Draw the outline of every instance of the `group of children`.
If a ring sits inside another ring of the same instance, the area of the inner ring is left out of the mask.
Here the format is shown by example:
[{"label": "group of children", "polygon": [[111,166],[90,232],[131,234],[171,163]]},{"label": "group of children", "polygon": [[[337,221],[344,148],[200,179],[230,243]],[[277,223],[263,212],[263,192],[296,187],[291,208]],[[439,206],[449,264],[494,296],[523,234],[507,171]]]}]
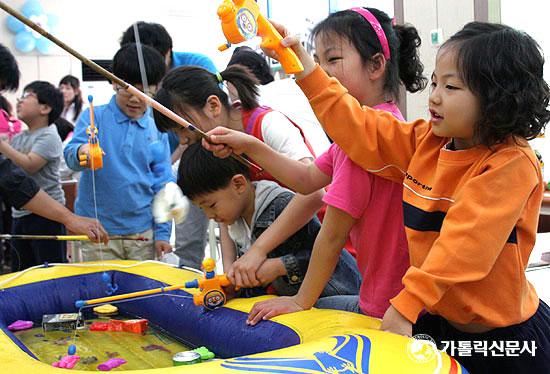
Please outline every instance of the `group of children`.
[{"label": "group of children", "polygon": [[[321,230],[315,241],[307,273],[297,294],[256,303],[249,316],[250,325],[279,314],[311,308],[337,275],[333,271],[346,238],[350,236],[357,250],[358,262],[363,278],[359,300],[339,296],[319,299],[316,303],[382,317],[382,329],[403,335],[428,334],[437,341],[500,342],[535,345],[536,352],[523,351],[519,358],[477,355],[461,357],[460,362],[472,372],[547,372],[550,365],[550,308],[539,298],[524,273],[534,243],[543,187],[540,167],[527,141],[537,136],[548,122],[550,91],[542,75],[544,61],[537,43],[526,34],[503,25],[473,22],[451,37],[439,50],[431,80],[429,104],[431,120],[403,121],[394,104],[396,86],[392,82],[401,81],[410,91],[424,86],[417,55],[400,55],[415,38],[413,29],[394,28],[374,9],[359,8],[333,14],[314,30],[317,65],[294,37],[282,42],[295,48],[305,68],[297,81],[335,145],[313,163],[305,164],[279,153],[256,134],[246,135],[247,126],[226,115],[222,126],[209,132],[210,140],[202,145],[220,157],[245,153],[283,184],[306,195],[331,183],[324,200],[328,207]],[[208,171],[228,170],[226,182],[213,183],[208,177],[194,182],[186,167],[180,167],[179,183],[183,191],[214,218],[233,226],[239,224],[250,230],[258,213],[247,206],[247,174],[230,166],[236,162],[229,159]],[[166,103],[205,127],[217,124],[208,115],[212,97],[193,101],[191,93],[183,93]],[[404,227],[409,248],[399,237],[400,229],[391,229],[393,214],[402,202],[392,198],[401,193],[397,184],[401,184]],[[263,260],[266,248],[251,245],[243,259],[255,252]],[[246,95],[236,86],[243,110],[250,110]],[[256,269],[256,279],[265,277],[261,261]],[[242,284],[251,281],[247,271],[240,275]],[[285,211],[302,211],[298,203]],[[203,192],[191,189],[198,182]],[[223,104],[230,114],[231,102]],[[385,240],[393,242],[389,252]],[[285,238],[290,228],[278,235]],[[226,81],[222,72],[219,83]]]},{"label": "group of children", "polygon": [[[64,152],[69,167],[83,170],[76,206],[77,213],[92,217],[97,213],[110,234],[139,235],[154,238],[156,253],[169,252],[169,224],[150,225],[154,161],[148,146],[155,140],[164,144],[167,167],[171,160],[166,131],[174,131],[186,147],[179,164],[177,181],[184,194],[220,225],[224,269],[241,297],[270,293],[282,296],[255,304],[247,321],[252,325],[277,315],[317,307],[342,309],[382,318],[382,329],[403,335],[428,334],[439,344],[443,341],[502,341],[535,342],[536,354],[517,357],[465,356],[459,360],[470,372],[547,372],[550,366],[550,308],[539,298],[524,273],[534,243],[543,188],[540,166],[527,142],[538,135],[550,119],[550,90],[542,75],[544,60],[537,43],[528,35],[503,25],[471,22],[445,42],[439,50],[431,78],[429,102],[430,120],[405,121],[396,104],[400,85],[414,93],[427,85],[417,51],[420,40],[414,27],[393,25],[388,16],[375,8],[354,8],[332,14],[314,28],[315,59],[281,25],[275,25],[286,38],[281,42],[296,51],[305,68],[295,78],[334,144],[322,154],[316,156],[299,126],[283,114],[259,105],[257,82],[244,67],[234,65],[219,73],[192,66],[175,68],[165,75],[163,55],[142,45],[148,87],[143,87],[135,43],[123,46],[113,60],[113,72],[211,135],[209,143],[156,112],[152,115],[144,102],[118,86],[110,103],[95,109],[100,143],[106,154],[103,169],[93,171],[80,167],[79,156],[88,154],[86,130],[90,115],[84,111]],[[19,142],[32,146],[20,161],[26,170],[34,173],[60,152],[60,147],[44,150],[32,139],[39,134],[49,135],[48,125],[56,107],[40,87],[27,87],[17,112],[33,114],[40,120],[25,119],[31,132]],[[123,242],[99,253],[96,245],[83,246],[84,259],[154,256],[153,249]],[[265,170],[250,169],[229,156],[233,153],[246,155]],[[348,239],[356,252],[356,260],[344,248]],[[9,156],[10,148],[0,142],[1,152]],[[323,211],[321,224],[315,213]]]},{"label": "group of children", "polygon": [[[543,187],[540,167],[527,141],[539,135],[550,118],[548,107],[550,91],[543,77],[543,57],[537,43],[528,35],[503,25],[476,22],[470,23],[444,43],[437,55],[429,100],[431,120],[401,121],[395,114],[375,108],[380,104],[388,105],[388,70],[400,57],[391,51],[392,35],[371,10],[354,9],[329,16],[335,26],[332,32],[321,31],[314,36],[319,67],[295,38],[287,37],[282,43],[296,50],[306,70],[295,76],[325,130],[337,145],[311,167],[305,168],[275,154],[255,139],[225,128],[217,128],[209,133],[211,142],[202,144],[222,158],[232,152],[245,153],[277,177],[294,176],[293,188],[320,187],[323,175],[343,173],[346,160],[372,174],[403,185],[403,215],[409,250],[409,264],[405,269],[397,267],[389,271],[402,271],[402,286],[388,301],[390,305],[383,314],[382,329],[403,335],[428,334],[439,344],[443,341],[461,341],[516,342],[520,345],[535,344],[536,354],[523,353],[520,357],[470,356],[460,357],[460,361],[470,372],[547,372],[550,366],[550,309],[539,298],[524,273],[534,243]],[[331,269],[335,251],[330,251],[332,235],[314,250],[305,280],[297,295],[289,299],[280,298],[258,303],[251,312],[250,323],[285,312],[309,308]],[[366,34],[356,33],[349,39],[343,29],[357,30],[358,19],[371,25],[371,35],[376,35],[378,42],[355,47],[354,39]],[[375,84],[366,97],[357,89],[368,83],[357,81],[358,75]],[[360,61],[362,48],[372,48],[367,62]],[[345,210],[336,206],[340,220]],[[383,281],[383,275],[378,273],[375,281]],[[355,186],[353,178],[348,184],[349,190]],[[369,247],[369,252],[381,249]]]}]

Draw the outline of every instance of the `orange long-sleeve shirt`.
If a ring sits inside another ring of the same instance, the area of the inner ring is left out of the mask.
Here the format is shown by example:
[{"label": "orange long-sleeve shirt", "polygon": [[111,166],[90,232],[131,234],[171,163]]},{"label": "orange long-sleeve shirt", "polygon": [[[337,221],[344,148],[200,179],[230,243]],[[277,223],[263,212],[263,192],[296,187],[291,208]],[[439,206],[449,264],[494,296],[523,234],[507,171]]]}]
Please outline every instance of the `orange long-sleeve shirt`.
[{"label": "orange long-sleeve shirt", "polygon": [[401,122],[388,113],[361,106],[336,79],[330,78],[318,66],[313,73],[297,82],[308,97],[317,116],[330,137],[340,146],[353,161],[365,169],[392,180],[402,182],[404,187],[403,203],[406,231],[409,244],[411,264],[403,279],[404,288],[390,303],[413,324],[423,309],[459,324],[478,324],[490,327],[500,327],[520,323],[533,315],[538,307],[539,299],[533,287],[526,279],[524,271],[534,244],[543,188],[541,172],[534,154],[528,144],[518,145],[512,139],[491,149],[481,146],[459,151],[446,150],[445,146],[451,139],[435,136],[428,121]]}]

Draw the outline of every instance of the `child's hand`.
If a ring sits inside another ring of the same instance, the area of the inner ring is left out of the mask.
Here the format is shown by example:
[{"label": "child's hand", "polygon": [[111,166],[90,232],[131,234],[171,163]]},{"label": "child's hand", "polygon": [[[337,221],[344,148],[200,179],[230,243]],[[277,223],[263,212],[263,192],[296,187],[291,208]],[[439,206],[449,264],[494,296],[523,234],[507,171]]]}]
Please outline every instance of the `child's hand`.
[{"label": "child's hand", "polygon": [[294,297],[282,296],[284,297],[280,297],[259,302],[254,305],[250,312],[246,322],[249,325],[255,325],[262,320],[267,320],[279,315],[301,311],[306,309],[299,305]]},{"label": "child's hand", "polygon": [[88,143],[82,144],[78,149],[78,155],[86,155],[88,159],[89,157],[89,144]]},{"label": "child's hand", "polygon": [[[302,63],[304,70],[300,73],[295,74],[296,78],[299,79],[303,78],[310,74],[315,68],[315,63],[313,59],[301,43],[298,35],[291,36],[288,30],[282,25],[277,23],[270,20],[270,22],[281,35],[284,39],[280,43],[285,47],[291,47],[297,55]],[[274,50],[266,49],[262,48],[263,52],[268,56],[279,61],[277,54]]]},{"label": "child's hand", "polygon": [[[78,157],[81,163],[81,166],[85,167],[89,167],[90,165],[90,147],[88,143],[86,143],[81,145],[78,149]],[[85,165],[83,160],[87,160],[86,161]],[[86,157],[81,157],[84,156]]]},{"label": "child's hand", "polygon": [[[266,260],[266,256],[258,251],[250,250],[241,257],[234,262],[232,267],[234,278],[237,280],[241,280],[242,284],[237,281],[236,282],[237,287],[255,287],[261,285],[260,281],[256,278],[256,273],[262,264]],[[247,279],[249,285],[245,285]]]},{"label": "child's hand", "polygon": [[204,148],[214,153],[214,155],[220,158],[224,158],[228,157],[233,153],[238,154],[247,153],[248,149],[254,144],[255,138],[242,132],[222,127],[217,127],[206,134],[210,137],[210,143],[203,138],[202,143]]},{"label": "child's hand", "polygon": [[392,332],[397,334],[412,337],[412,323],[408,320],[401,314],[391,305],[389,306],[383,317],[382,324],[380,330]]},{"label": "child's hand", "polygon": [[281,276],[286,275],[286,269],[283,262],[281,258],[271,258],[265,260],[258,269],[256,273],[256,277],[259,281],[261,285],[266,285],[274,281],[277,277]]}]

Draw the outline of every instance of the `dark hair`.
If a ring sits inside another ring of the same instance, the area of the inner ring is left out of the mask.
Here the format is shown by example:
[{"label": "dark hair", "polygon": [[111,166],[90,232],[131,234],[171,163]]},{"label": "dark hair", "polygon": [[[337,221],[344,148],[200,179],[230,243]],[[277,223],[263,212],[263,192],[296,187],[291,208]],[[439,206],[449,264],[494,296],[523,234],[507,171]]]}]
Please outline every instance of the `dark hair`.
[{"label": "dark hair", "polygon": [[228,186],[234,175],[242,174],[250,181],[250,175],[249,168],[236,160],[230,157],[223,159],[216,157],[209,151],[203,148],[199,142],[190,145],[184,152],[181,158],[178,171],[178,179],[177,183],[184,195],[191,199],[206,193],[210,193],[215,192]]},{"label": "dark hair", "polygon": [[490,146],[503,142],[510,135],[530,140],[536,137],[544,128],[550,117],[548,106],[550,98],[550,89],[543,77],[544,59],[539,46],[530,35],[505,25],[479,22],[470,22],[442,45],[441,50],[451,48],[456,51],[456,64],[462,79],[479,101],[481,117],[475,128],[475,138],[482,144]]},{"label": "dark hair", "polygon": [[[140,43],[147,45],[156,49],[162,56],[164,58],[168,52],[172,49],[172,39],[166,29],[161,25],[157,23],[150,23],[138,20],[137,25],[139,35]],[[136,42],[133,23],[123,34],[120,40],[120,45],[123,46],[123,45]]]},{"label": "dark hair", "polygon": [[82,110],[83,102],[82,94],[78,88],[80,88],[80,83],[79,79],[71,75],[67,75],[61,79],[59,83],[59,86],[63,84],[71,86],[74,90],[79,90],[79,92],[76,94],[73,100],[69,105],[74,104],[75,110],[73,121],[76,121]]},{"label": "dark hair", "polygon": [[[118,50],[113,59],[113,73],[123,80],[132,85],[137,84],[141,84],[142,80],[138,58],[137,45],[134,43],[124,45]],[[148,84],[155,85],[159,83],[164,75],[166,70],[164,59],[156,50],[151,47],[142,44],[141,46]]]},{"label": "dark hair", "polygon": [[0,91],[4,89],[14,91],[18,88],[19,84],[20,74],[17,63],[13,55],[4,45],[0,44]]},{"label": "dark hair", "polygon": [[[189,66],[181,66],[170,71],[163,79],[155,98],[161,104],[172,110],[176,109],[181,112],[185,112],[185,106],[196,108],[203,108],[209,96],[214,95],[218,97],[223,105],[229,110],[230,106],[228,94],[223,89],[216,75],[201,67]],[[222,80],[231,83],[237,91],[243,110],[250,110],[258,107],[258,90],[257,81],[247,69],[238,65],[229,67],[220,74]],[[154,117],[157,128],[162,132],[179,128],[179,125],[158,111],[154,111]]]},{"label": "dark hair", "polygon": [[264,57],[249,47],[246,46],[236,47],[227,67],[238,64],[247,67],[255,76],[261,85],[265,85],[275,80],[271,73],[269,65],[265,57]]},{"label": "dark hair", "polygon": [[0,109],[4,110],[9,115],[11,116],[13,111],[13,107],[9,101],[2,95],[0,93]]},{"label": "dark hair", "polygon": [[59,117],[58,119],[54,121],[54,123],[57,128],[58,133],[62,141],[65,141],[68,135],[73,131],[74,131],[74,127],[71,122],[62,117]]},{"label": "dark hair", "polygon": [[48,125],[53,124],[59,117],[62,112],[63,108],[63,95],[55,86],[48,82],[44,81],[34,81],[24,87],[24,92],[29,91],[35,93],[37,97],[38,103],[46,105],[52,109],[48,115]]},{"label": "dark hair", "polygon": [[[399,25],[393,26],[390,18],[386,13],[374,8],[364,8],[370,11],[379,22],[387,38],[390,51],[390,58],[386,63],[386,73],[384,91],[390,93],[394,99],[398,99],[400,82],[405,86],[406,90],[413,93],[422,90],[426,87],[428,80],[423,74],[424,67],[420,60],[418,48],[421,44],[421,39],[415,27],[411,25]],[[311,33],[311,40],[320,35],[329,36],[333,33],[349,40],[360,55],[364,64],[369,63],[375,54],[382,53],[382,47],[377,35],[369,22],[360,14],[352,10],[343,10],[332,14],[315,26]]]}]

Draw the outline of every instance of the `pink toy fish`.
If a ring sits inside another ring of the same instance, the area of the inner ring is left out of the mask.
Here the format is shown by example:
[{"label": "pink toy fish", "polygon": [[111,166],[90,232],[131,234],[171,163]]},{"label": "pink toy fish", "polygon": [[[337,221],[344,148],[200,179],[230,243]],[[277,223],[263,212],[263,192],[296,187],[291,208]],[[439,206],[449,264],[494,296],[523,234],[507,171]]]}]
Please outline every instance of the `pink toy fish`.
[{"label": "pink toy fish", "polygon": [[18,320],[8,326],[8,329],[11,331],[16,331],[29,329],[33,327],[33,323],[32,321]]},{"label": "pink toy fish", "polygon": [[119,366],[126,363],[127,361],[121,358],[112,358],[107,361],[97,366],[97,369],[101,371],[110,371],[110,370]]},{"label": "pink toy fish", "polygon": [[72,369],[80,359],[80,356],[76,355],[67,355],[63,357],[62,356],[61,360],[53,363],[52,364],[53,367],[57,367],[61,368]]}]

